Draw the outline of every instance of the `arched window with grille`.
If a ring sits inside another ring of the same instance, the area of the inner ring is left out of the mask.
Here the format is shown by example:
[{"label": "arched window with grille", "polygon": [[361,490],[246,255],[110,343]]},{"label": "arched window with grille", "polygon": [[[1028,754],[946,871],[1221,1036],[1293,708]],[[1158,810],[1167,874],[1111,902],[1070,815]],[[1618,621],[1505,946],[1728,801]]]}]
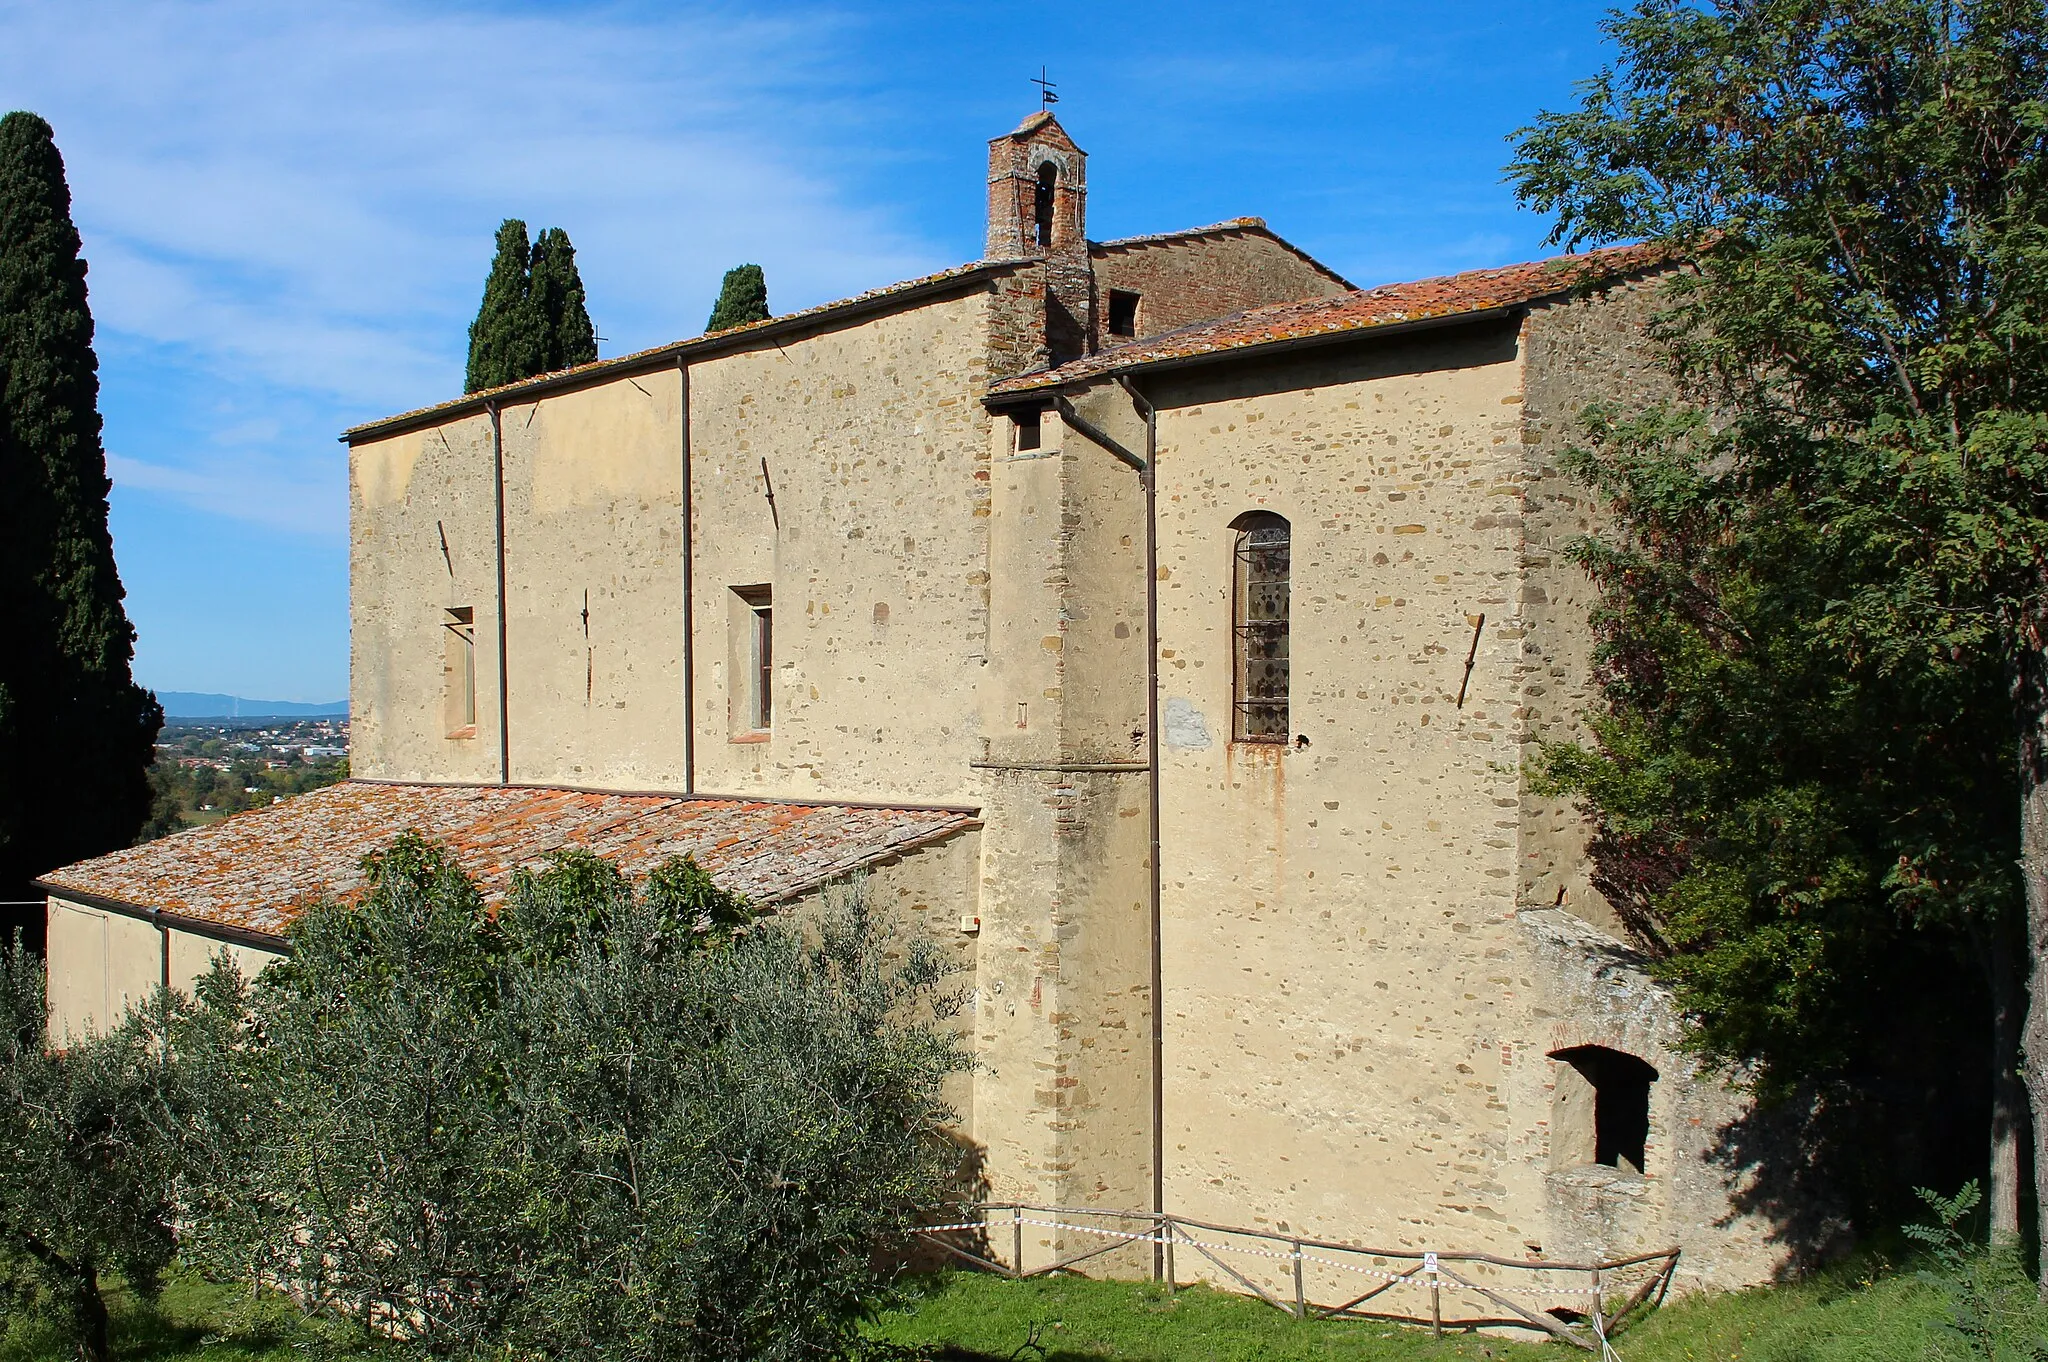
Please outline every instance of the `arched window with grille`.
[{"label": "arched window with grille", "polygon": [[1233,603],[1234,675],[1234,737],[1241,742],[1286,742],[1289,729],[1290,526],[1286,518],[1267,512],[1252,512],[1235,520]]}]

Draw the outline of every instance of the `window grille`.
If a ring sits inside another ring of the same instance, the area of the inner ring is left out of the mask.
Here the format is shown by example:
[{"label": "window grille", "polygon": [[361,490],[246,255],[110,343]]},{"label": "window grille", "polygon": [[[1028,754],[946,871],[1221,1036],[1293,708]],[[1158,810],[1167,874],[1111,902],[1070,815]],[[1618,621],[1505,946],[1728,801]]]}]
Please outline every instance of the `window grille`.
[{"label": "window grille", "polygon": [[1249,742],[1286,742],[1289,728],[1289,655],[1291,532],[1287,520],[1263,511],[1243,517],[1235,523],[1233,632],[1235,656],[1234,738]]}]

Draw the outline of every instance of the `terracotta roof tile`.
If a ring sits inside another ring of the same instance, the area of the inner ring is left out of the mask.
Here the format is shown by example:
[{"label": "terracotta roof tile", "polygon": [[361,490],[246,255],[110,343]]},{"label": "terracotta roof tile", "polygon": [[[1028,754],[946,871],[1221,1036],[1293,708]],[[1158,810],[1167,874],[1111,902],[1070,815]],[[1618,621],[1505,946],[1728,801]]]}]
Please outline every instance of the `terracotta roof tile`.
[{"label": "terracotta roof tile", "polygon": [[278,935],[307,904],[361,891],[360,857],[407,829],[448,845],[491,900],[503,895],[515,869],[536,867],[557,847],[580,846],[617,862],[629,875],[640,876],[671,856],[690,854],[723,885],[766,905],[788,899],[855,869],[979,824],[970,812],[496,787],[442,787],[353,781],[50,872],[38,883],[60,896],[67,890],[247,931]]},{"label": "terracotta roof tile", "polygon": [[1296,341],[1399,323],[1450,317],[1534,302],[1598,282],[1664,266],[1675,258],[1667,246],[1649,244],[1604,248],[1590,252],[1350,292],[1344,295],[1264,306],[1101,351],[1053,369],[1017,376],[991,386],[996,395],[1050,388],[1144,366],[1279,342]]}]

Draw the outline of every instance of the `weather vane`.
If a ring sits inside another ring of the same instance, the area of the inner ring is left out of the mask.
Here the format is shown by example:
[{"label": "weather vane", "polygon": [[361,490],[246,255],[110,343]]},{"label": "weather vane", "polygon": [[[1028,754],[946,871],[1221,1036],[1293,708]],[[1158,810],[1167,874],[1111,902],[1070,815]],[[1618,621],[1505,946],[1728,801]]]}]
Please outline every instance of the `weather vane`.
[{"label": "weather vane", "polygon": [[1060,99],[1055,92],[1057,84],[1048,80],[1046,74],[1046,68],[1042,65],[1040,76],[1032,79],[1031,83],[1039,85],[1041,89],[1041,111],[1047,110]]}]

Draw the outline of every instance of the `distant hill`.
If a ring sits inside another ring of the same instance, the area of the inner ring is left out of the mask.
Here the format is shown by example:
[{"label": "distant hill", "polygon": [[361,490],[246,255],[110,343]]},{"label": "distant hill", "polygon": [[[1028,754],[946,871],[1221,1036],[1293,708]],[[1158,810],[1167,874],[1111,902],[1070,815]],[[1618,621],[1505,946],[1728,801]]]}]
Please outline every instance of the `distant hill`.
[{"label": "distant hill", "polygon": [[198,719],[221,718],[346,716],[348,704],[344,701],[321,704],[253,699],[229,695],[168,691],[158,691],[157,695],[167,719]]}]

